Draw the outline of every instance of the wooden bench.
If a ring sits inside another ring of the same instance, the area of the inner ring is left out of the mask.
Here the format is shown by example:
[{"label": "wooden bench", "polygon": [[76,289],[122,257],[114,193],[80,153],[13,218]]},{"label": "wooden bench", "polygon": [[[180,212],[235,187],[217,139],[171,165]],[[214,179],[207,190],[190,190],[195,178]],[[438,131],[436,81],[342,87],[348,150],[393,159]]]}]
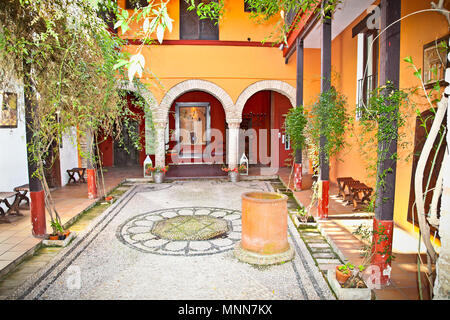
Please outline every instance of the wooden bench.
[{"label": "wooden bench", "polygon": [[[0,206],[0,223],[10,223],[9,219],[7,219],[6,215],[24,216],[20,213],[19,208],[19,201],[20,197],[18,196],[18,192],[0,192],[0,204],[4,203],[8,209],[5,213],[4,209]],[[14,197],[12,204],[8,201],[8,198],[12,198],[10,197]]]},{"label": "wooden bench", "polygon": [[30,201],[27,195],[27,194],[29,191],[29,184],[25,184],[14,188],[14,190],[16,193],[16,197],[18,197],[18,204],[19,206],[23,199],[26,202],[28,206],[30,205]]},{"label": "wooden bench", "polygon": [[353,181],[353,178],[349,177],[339,177],[341,178],[337,178],[337,182],[339,190],[338,193],[337,197],[342,197],[344,200],[346,197],[345,190],[346,184],[344,184],[348,181]]},{"label": "wooden bench", "polygon": [[371,187],[369,187],[363,183],[350,177],[341,177],[337,179],[339,190],[338,196],[343,198],[347,202],[346,205],[353,205],[355,211],[357,208],[358,204],[364,204],[365,202],[369,203],[373,190]]},{"label": "wooden bench", "polygon": [[74,168],[66,170],[69,176],[69,180],[68,182],[69,184],[72,180],[74,182],[72,183],[77,183],[77,181],[75,177],[75,174],[78,174],[78,182],[85,183],[86,183],[84,176],[86,169],[87,168]]},{"label": "wooden bench", "polygon": [[[373,188],[369,187],[363,183],[356,183],[351,186],[352,199],[354,210],[356,210],[358,204],[364,204],[365,202],[370,203],[370,198],[372,194],[373,190]],[[362,197],[360,197],[361,192],[362,193]]]}]

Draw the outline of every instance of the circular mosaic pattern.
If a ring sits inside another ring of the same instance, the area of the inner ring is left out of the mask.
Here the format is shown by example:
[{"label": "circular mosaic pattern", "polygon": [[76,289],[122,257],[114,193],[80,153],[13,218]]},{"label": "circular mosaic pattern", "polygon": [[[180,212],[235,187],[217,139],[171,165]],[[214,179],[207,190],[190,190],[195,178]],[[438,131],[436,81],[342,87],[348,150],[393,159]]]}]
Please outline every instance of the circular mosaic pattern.
[{"label": "circular mosaic pattern", "polygon": [[198,216],[180,216],[156,222],[151,232],[151,233],[164,239],[173,240],[205,240],[224,236],[228,231],[228,224],[226,220],[205,215],[200,215]]},{"label": "circular mosaic pattern", "polygon": [[237,210],[209,207],[184,207],[157,210],[133,217],[119,227],[116,234],[119,240],[128,246],[143,252],[166,255],[178,255],[189,256],[208,255],[232,250],[241,237],[241,213]]}]

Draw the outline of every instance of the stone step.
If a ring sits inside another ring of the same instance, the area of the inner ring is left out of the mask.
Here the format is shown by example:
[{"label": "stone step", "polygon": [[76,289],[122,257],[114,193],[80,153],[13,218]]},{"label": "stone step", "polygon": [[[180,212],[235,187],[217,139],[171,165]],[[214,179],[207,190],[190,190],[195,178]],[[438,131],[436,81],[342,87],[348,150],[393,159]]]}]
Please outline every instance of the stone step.
[{"label": "stone step", "polygon": [[340,264],[318,264],[318,268],[322,271],[333,270],[337,267],[336,266],[341,264],[343,263],[338,263]]},{"label": "stone step", "polygon": [[337,265],[342,264],[340,260],[336,259],[330,259],[320,258],[315,260],[318,262],[316,263],[321,264],[328,264]]},{"label": "stone step", "polygon": [[318,252],[316,253],[312,253],[312,256],[316,259],[330,259],[337,258],[337,257],[334,253],[330,252]]},{"label": "stone step", "polygon": [[307,245],[310,247],[313,248],[330,248],[329,244],[327,243],[312,243]]}]

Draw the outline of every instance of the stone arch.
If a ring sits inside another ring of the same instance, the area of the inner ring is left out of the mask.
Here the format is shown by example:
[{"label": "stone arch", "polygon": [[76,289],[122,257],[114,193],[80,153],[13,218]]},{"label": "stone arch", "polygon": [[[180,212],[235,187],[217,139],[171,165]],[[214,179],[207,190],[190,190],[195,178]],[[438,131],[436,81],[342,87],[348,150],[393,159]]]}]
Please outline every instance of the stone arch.
[{"label": "stone arch", "polygon": [[123,80],[118,82],[118,88],[120,89],[138,93],[143,97],[145,101],[148,105],[150,109],[151,110],[145,110],[145,112],[146,118],[149,111],[153,112],[156,119],[157,115],[155,113],[158,108],[158,104],[156,99],[152,93],[143,85],[138,86],[137,87],[135,83],[131,83],[127,80]]},{"label": "stone arch", "polygon": [[253,83],[249,86],[242,92],[238,98],[235,106],[236,112],[241,119],[242,113],[246,102],[252,95],[260,91],[267,90],[271,90],[282,94],[288,98],[293,106],[297,105],[296,104],[296,91],[294,87],[283,81],[277,80],[264,80]]},{"label": "stone arch", "polygon": [[[149,107],[144,109],[145,123],[145,139],[146,143],[145,148],[147,154],[154,154],[158,152],[158,148],[162,150],[160,153],[164,154],[164,143],[161,143],[156,140],[157,132],[155,127],[160,126],[164,129],[166,120],[159,114],[158,105],[157,101],[152,92],[148,90],[144,85],[140,84],[138,87],[136,84],[126,80],[122,80],[118,82],[117,87],[120,89],[132,92],[137,92],[144,99],[148,106]],[[164,141],[164,136],[163,136],[161,141]],[[163,123],[158,123],[158,121]]]},{"label": "stone arch", "polygon": [[217,85],[209,81],[196,79],[186,80],[179,83],[174,86],[166,93],[161,102],[158,109],[160,115],[164,117],[163,119],[167,119],[168,113],[173,102],[181,95],[188,92],[195,91],[202,91],[208,93],[212,95],[219,100],[222,105],[224,109],[227,121],[232,116],[234,108],[234,104],[231,98],[226,91]]}]

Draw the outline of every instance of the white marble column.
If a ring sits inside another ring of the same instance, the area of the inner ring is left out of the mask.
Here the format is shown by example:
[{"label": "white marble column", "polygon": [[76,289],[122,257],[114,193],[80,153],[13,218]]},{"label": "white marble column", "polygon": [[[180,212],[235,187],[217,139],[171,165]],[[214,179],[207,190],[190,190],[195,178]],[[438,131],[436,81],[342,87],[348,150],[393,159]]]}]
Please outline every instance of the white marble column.
[{"label": "white marble column", "polygon": [[228,167],[231,168],[236,168],[238,164],[239,158],[238,160],[239,136],[239,132],[241,120],[234,120],[230,121],[227,121],[228,125],[228,138],[227,145],[228,143],[227,152]]},{"label": "white marble column", "polygon": [[154,123],[155,130],[156,132],[155,136],[156,140],[155,147],[155,166],[164,167],[165,165],[165,134],[167,122],[166,120],[160,121],[162,120],[155,120]]}]

